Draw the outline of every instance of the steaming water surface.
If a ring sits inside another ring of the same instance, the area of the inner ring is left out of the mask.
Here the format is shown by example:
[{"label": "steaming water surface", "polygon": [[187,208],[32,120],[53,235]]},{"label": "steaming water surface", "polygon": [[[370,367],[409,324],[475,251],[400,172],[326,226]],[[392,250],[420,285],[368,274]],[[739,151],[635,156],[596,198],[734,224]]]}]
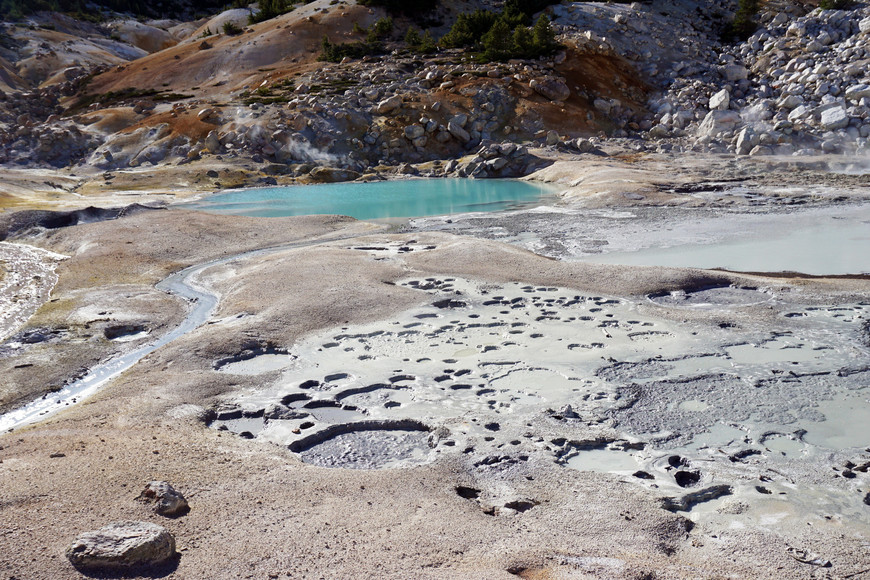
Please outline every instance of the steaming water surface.
[{"label": "steaming water surface", "polygon": [[239,190],[216,195],[188,204],[183,207],[217,213],[261,217],[275,217],[328,214],[346,215],[359,219],[374,219],[442,215],[458,213],[500,211],[536,201],[556,191],[545,185],[514,180],[435,179],[416,179],[367,183],[346,183]]},{"label": "steaming water surface", "polygon": [[662,236],[650,247],[636,251],[603,253],[582,258],[588,261],[616,264],[680,267],[717,268],[748,272],[797,272],[814,275],[870,274],[870,207],[864,205],[845,208],[834,214],[796,214],[770,215],[760,221],[755,215],[747,219],[733,217],[722,220],[729,227],[710,232],[711,239],[690,244],[672,245],[673,236]]}]

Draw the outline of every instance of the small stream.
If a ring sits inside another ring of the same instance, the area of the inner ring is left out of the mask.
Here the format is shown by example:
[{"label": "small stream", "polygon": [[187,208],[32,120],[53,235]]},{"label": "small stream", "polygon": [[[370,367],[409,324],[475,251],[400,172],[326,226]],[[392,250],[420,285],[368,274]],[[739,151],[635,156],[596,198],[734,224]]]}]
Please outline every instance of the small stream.
[{"label": "small stream", "polygon": [[291,249],[312,246],[355,237],[360,234],[351,234],[249,251],[191,266],[172,274],[157,284],[157,289],[176,295],[192,303],[191,311],[178,326],[155,342],[113,358],[89,370],[86,375],[55,392],[47,394],[23,406],[0,416],[0,434],[41,420],[89,397],[110,381],[137,363],[144,357],[165,345],[194,330],[206,322],[217,306],[218,296],[195,282],[196,277],[206,269],[233,261]]}]

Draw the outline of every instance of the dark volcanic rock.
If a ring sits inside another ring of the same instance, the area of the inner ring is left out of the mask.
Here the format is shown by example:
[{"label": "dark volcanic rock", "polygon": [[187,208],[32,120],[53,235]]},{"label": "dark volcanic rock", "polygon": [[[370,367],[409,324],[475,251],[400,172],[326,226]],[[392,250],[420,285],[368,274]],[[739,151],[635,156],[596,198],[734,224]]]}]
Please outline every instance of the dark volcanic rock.
[{"label": "dark volcanic rock", "polygon": [[144,502],[154,502],[154,509],[155,513],[168,517],[182,515],[189,511],[188,503],[185,497],[171,486],[168,482],[162,481],[153,481],[147,484],[145,488],[137,499]]}]

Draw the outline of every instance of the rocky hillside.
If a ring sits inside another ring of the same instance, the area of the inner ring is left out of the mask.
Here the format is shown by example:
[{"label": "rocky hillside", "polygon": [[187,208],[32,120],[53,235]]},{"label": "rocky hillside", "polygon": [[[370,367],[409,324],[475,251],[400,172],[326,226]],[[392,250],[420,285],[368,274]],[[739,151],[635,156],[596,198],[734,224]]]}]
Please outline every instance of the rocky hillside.
[{"label": "rocky hillside", "polygon": [[746,42],[724,47],[714,59],[678,61],[666,72],[674,78],[666,93],[650,102],[656,123],[649,133],[656,137],[673,137],[677,147],[757,155],[781,155],[867,151],[870,132],[870,11],[865,3],[848,10],[808,10],[805,6],[793,4],[761,13],[761,26]]},{"label": "rocky hillside", "polygon": [[[563,3],[545,9],[563,49],[539,59],[483,63],[463,49],[441,49],[429,54],[411,51],[402,36],[415,22],[395,14],[382,52],[329,64],[318,60],[324,35],[333,43],[362,42],[373,25],[389,16],[384,10],[341,0],[319,0],[255,25],[247,25],[248,10],[238,9],[195,22],[121,20],[97,27],[52,14],[31,25],[7,26],[0,61],[0,163],[11,165],[91,166],[103,170],[194,162],[211,156],[268,165],[271,180],[307,176],[318,164],[345,169],[344,177],[371,171],[486,176],[521,175],[539,166],[516,145],[566,146],[582,153],[594,150],[597,139],[620,139],[636,151],[707,151],[757,155],[866,150],[870,131],[870,48],[870,6],[856,3],[848,10],[822,10],[797,2],[767,3],[756,17],[760,28],[744,42],[723,45],[720,32],[737,5],[727,0],[654,0],[642,3]],[[468,2],[443,3],[431,20],[434,38],[440,38],[459,14],[485,5]]]}]

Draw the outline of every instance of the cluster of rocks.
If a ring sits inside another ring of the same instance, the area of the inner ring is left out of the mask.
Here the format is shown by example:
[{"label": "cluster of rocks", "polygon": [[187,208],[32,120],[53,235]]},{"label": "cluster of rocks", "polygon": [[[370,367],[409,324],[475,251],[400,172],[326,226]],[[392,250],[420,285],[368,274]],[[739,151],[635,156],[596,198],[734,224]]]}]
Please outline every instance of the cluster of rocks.
[{"label": "cluster of rocks", "polygon": [[[256,161],[304,167],[308,163],[333,165],[360,172],[377,165],[396,165],[462,157],[483,144],[505,139],[525,140],[543,132],[543,121],[532,111],[521,117],[515,116],[517,97],[508,89],[512,83],[522,86],[530,96],[536,94],[556,102],[565,101],[572,91],[552,69],[553,63],[517,61],[487,64],[429,64],[420,68],[416,57],[395,54],[388,57],[326,66],[300,79],[293,87],[283,81],[262,85],[261,94],[286,97],[266,104],[255,100],[244,106],[205,106],[197,102],[152,106],[153,112],[169,112],[172,117],[195,114],[199,120],[215,127],[198,143],[176,135],[165,125],[110,136],[93,154],[88,163],[106,170],[146,163],[183,162],[205,155],[250,156]],[[512,162],[488,164],[484,172],[499,175],[517,173],[516,155],[506,156]],[[484,171],[482,167],[469,170],[479,175]],[[618,106],[608,101],[608,111]]]},{"label": "cluster of rocks", "polygon": [[35,160],[57,167],[64,167],[87,157],[100,143],[99,139],[82,131],[77,124],[69,120],[50,119],[44,123],[34,122],[27,113],[18,116],[15,127],[4,130],[0,129],[0,163],[27,164]]},{"label": "cluster of rocks", "polygon": [[789,6],[787,11],[764,15],[761,27],[745,42],[727,48],[714,61],[690,64],[676,62],[671,70],[676,79],[663,96],[650,105],[656,116],[647,127],[651,138],[673,137],[681,139],[683,147],[735,153],[741,155],[837,153],[868,149],[870,133],[870,6],[848,10],[817,10],[801,15],[799,6]]},{"label": "cluster of rocks", "polygon": [[[322,152],[372,164],[382,163],[417,162],[459,156],[485,142],[511,135],[527,137],[541,130],[543,122],[533,114],[515,119],[516,97],[507,89],[513,83],[518,83],[552,101],[565,101],[571,93],[564,79],[555,74],[550,63],[512,61],[508,63],[474,64],[460,62],[460,53],[451,51],[443,57],[454,61],[448,64],[424,63],[417,56],[399,54],[323,67],[300,80],[286,106],[294,114],[283,119],[293,138],[304,138],[308,145]],[[303,144],[288,142],[288,135],[279,135],[266,154],[296,154]]]},{"label": "cluster of rocks", "polygon": [[[97,530],[85,532],[76,537],[66,551],[66,557],[76,568],[88,573],[128,574],[133,573],[149,574],[170,567],[177,558],[175,539],[165,527],[151,522],[128,520],[109,524]],[[155,513],[168,517],[183,515],[189,508],[183,495],[166,482],[156,481],[149,483],[138,499],[147,503],[153,502]]]},{"label": "cluster of rocks", "polygon": [[462,159],[449,161],[444,168],[444,174],[459,177],[471,177],[478,178],[499,177],[504,178],[521,176],[529,174],[543,167],[547,162],[529,153],[526,147],[510,142],[482,144],[476,154]]},{"label": "cluster of rocks", "polygon": [[[0,164],[13,164],[46,163],[56,167],[63,167],[80,161],[88,156],[102,141],[99,137],[87,133],[73,119],[62,117],[63,109],[60,105],[61,97],[75,94],[88,75],[82,67],[71,67],[62,72],[66,81],[36,91],[0,93]],[[94,72],[99,74],[104,68],[97,68]]]},{"label": "cluster of rocks", "polygon": [[[509,155],[463,159],[483,145],[501,142],[558,144],[564,140],[533,106],[522,106],[522,99],[545,100],[558,105],[570,99],[591,105],[586,120],[592,125],[603,120],[614,137],[644,138],[636,143],[636,149],[698,150],[758,155],[841,151],[867,147],[870,130],[870,48],[870,8],[804,11],[799,5],[782,4],[781,12],[762,15],[762,26],[747,42],[723,47],[718,37],[722,24],[735,7],[730,0],[678,3],[653,0],[647,3],[568,3],[548,8],[561,40],[584,53],[626,57],[640,72],[640,78],[662,86],[662,92],[648,103],[649,111],[637,110],[625,100],[577,86],[559,73],[567,57],[564,51],[547,59],[480,64],[468,61],[462,51],[444,51],[434,59],[402,51],[322,66],[291,81],[280,78],[245,88],[233,105],[211,105],[195,99],[169,104],[146,99],[123,103],[141,116],[169,113],[169,117],[193,116],[215,127],[200,139],[177,133],[170,122],[106,135],[73,118],[60,117],[59,97],[76,93],[89,71],[75,66],[64,72],[65,81],[36,93],[0,94],[0,163],[47,163],[57,167],[82,162],[107,170],[150,164],[185,163],[205,155],[251,158],[255,161],[296,167],[283,175],[308,171],[308,164],[332,166],[363,174],[371,167],[422,164],[441,159],[458,159],[447,173],[472,176],[522,174],[522,163]],[[625,95],[628,101],[642,101],[641,95]]]},{"label": "cluster of rocks", "polygon": [[714,46],[718,30],[724,15],[733,13],[736,3],[729,0],[708,0],[704,2],[679,3],[655,0],[647,2],[617,3],[588,3],[578,2],[555,5],[550,9],[553,26],[568,40],[586,53],[615,54],[628,59],[646,79],[658,80],[675,62],[690,63],[707,61],[715,57]]}]

